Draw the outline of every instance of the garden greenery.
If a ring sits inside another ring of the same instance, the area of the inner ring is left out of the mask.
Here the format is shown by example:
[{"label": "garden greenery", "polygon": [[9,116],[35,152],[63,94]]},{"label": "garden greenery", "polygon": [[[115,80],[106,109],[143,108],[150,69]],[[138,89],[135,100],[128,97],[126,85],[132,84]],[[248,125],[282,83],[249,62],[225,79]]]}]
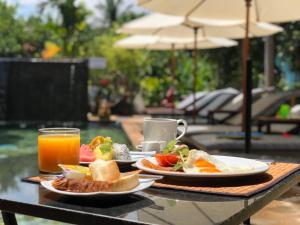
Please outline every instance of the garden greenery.
[{"label": "garden greenery", "polygon": [[[171,76],[170,65],[171,52],[165,51],[130,50],[114,47],[114,43],[125,36],[115,32],[123,23],[142,15],[138,15],[130,11],[119,11],[123,0],[105,1],[98,8],[99,14],[105,15],[101,24],[87,24],[87,17],[92,14],[85,8],[84,3],[75,4],[75,0],[49,0],[41,1],[40,8],[41,14],[23,18],[17,15],[17,5],[6,4],[5,0],[0,0],[0,57],[40,57],[47,43],[52,43],[62,48],[55,58],[72,57],[104,57],[108,63],[104,70],[90,72],[90,78],[93,83],[98,85],[100,79],[108,79],[115,95],[129,95],[131,100],[137,92],[142,92],[148,105],[157,105],[165,96],[167,89],[171,86],[175,88],[175,96],[177,100],[192,92],[193,72],[193,63],[191,51],[176,51],[176,72],[175,77]],[[238,47],[207,50],[198,50],[196,85],[196,90],[212,90],[225,87],[241,88],[241,41]],[[288,86],[285,80],[284,72],[280,67],[276,67],[276,81],[278,86],[284,89],[298,88],[300,86],[296,82],[299,78],[300,62],[299,64],[300,22],[284,24],[285,31],[275,36],[276,51],[277,59],[281,62],[286,62],[297,76],[294,86]],[[251,42],[251,54],[253,61],[253,67],[254,87],[261,83],[263,76],[263,40],[254,38]],[[60,16],[55,19],[44,9],[48,7],[56,10]]]}]

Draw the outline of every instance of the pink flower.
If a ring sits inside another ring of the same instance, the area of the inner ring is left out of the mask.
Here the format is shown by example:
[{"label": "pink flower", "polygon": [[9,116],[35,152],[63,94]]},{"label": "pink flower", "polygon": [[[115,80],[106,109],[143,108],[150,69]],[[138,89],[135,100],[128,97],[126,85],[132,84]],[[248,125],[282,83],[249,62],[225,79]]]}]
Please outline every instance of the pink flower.
[{"label": "pink flower", "polygon": [[108,85],[109,84],[109,80],[107,79],[104,79],[100,80],[100,85],[104,87]]}]

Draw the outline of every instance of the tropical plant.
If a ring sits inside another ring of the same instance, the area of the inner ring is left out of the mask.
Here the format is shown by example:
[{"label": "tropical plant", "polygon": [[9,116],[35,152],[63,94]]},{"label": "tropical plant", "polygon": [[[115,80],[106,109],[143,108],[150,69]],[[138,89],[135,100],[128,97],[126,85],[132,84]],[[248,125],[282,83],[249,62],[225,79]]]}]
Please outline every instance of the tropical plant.
[{"label": "tropical plant", "polygon": [[139,88],[139,82],[142,77],[149,71],[150,63],[151,63],[148,58],[148,52],[144,51],[134,50],[130,50],[119,48],[114,47],[114,43],[118,40],[124,36],[115,34],[116,27],[108,30],[100,36],[94,37],[90,44],[94,48],[90,48],[88,53],[89,55],[100,56],[105,58],[107,62],[106,68],[102,71],[96,75],[100,78],[105,78],[113,81],[116,85],[114,89],[116,93],[124,94],[129,92],[133,95]]},{"label": "tropical plant", "polygon": [[[91,71],[91,78],[98,83],[100,79],[109,79],[115,94],[123,94],[130,91],[133,95],[141,86],[149,104],[159,103],[170,86],[174,86],[177,99],[181,96],[188,94],[192,91],[193,73],[193,64],[191,51],[176,51],[176,79],[172,79],[169,65],[171,53],[167,51],[158,51],[150,52],[143,50],[128,50],[113,47],[115,41],[125,36],[115,34],[115,30],[124,22],[143,15],[135,13],[124,6],[125,2],[121,0],[102,0],[97,7],[103,16],[105,26],[97,27],[89,25],[86,21],[89,14],[82,1],[72,0],[43,0],[40,7],[43,14],[23,18],[17,15],[18,5],[7,4],[5,0],[0,0],[0,37],[0,57],[41,57],[42,52],[49,43],[62,49],[54,57],[88,57],[93,56],[106,58],[107,66],[103,71]],[[196,84],[196,90],[211,90],[230,86],[241,89],[241,41],[238,47],[209,50],[202,50],[198,52]],[[284,32],[276,35],[275,40],[277,65],[275,78],[277,86],[285,90],[299,87],[300,73],[300,63],[298,59],[300,54],[300,22],[283,24]],[[253,67],[254,86],[258,85],[263,78],[263,42],[259,39],[252,39],[251,44],[251,52]],[[286,64],[288,68],[296,78],[291,82],[287,82],[286,76],[287,72],[280,65]],[[54,8],[58,13],[58,17],[51,16]]]},{"label": "tropical plant", "polygon": [[[108,27],[111,27],[114,22],[116,22],[120,17],[124,21],[125,18],[125,21],[131,18],[133,14],[129,12],[131,7],[131,5],[127,6],[124,10],[121,11],[121,7],[123,3],[123,0],[106,0],[104,1],[100,1],[96,6],[102,15],[103,16],[102,20],[103,24]],[[128,19],[126,19],[127,15],[128,17]]]},{"label": "tropical plant", "polygon": [[[24,23],[24,28],[22,37],[23,47],[23,56],[28,57],[40,57],[42,53],[45,48],[46,43],[50,42],[55,44],[59,46],[63,46],[62,34],[60,26],[55,23],[51,17],[46,18],[42,18],[35,16],[30,16]],[[61,55],[63,54],[58,54]]]},{"label": "tropical plant", "polygon": [[298,89],[300,80],[300,63],[299,59],[300,51],[300,22],[293,22],[291,23],[287,23],[282,25],[284,31],[280,33],[275,36],[275,42],[277,57],[276,63],[277,67],[276,74],[276,79],[280,87],[286,90],[291,89]]},{"label": "tropical plant", "polygon": [[22,41],[22,36],[23,32],[22,32],[24,25],[24,21],[22,20],[16,19],[15,16],[17,8],[16,6],[10,5],[4,1],[0,0],[0,37],[1,35],[0,42],[0,54],[2,57],[5,56],[20,56],[22,53],[22,45],[20,41],[21,39]]},{"label": "tropical plant", "polygon": [[164,77],[160,78],[151,76],[147,76],[140,81],[140,85],[142,89],[142,93],[145,99],[145,104],[148,105],[155,106],[159,106],[160,102],[165,96],[164,97],[165,92],[170,85],[170,81],[165,78],[167,77]]},{"label": "tropical plant", "polygon": [[88,33],[89,28],[86,22],[87,16],[89,15],[89,11],[85,7],[83,2],[76,4],[76,0],[48,0],[41,3],[40,2],[40,6],[41,12],[45,12],[47,8],[53,9],[53,8],[57,10],[60,16],[58,23],[61,25],[62,29],[61,33],[63,41],[63,48],[65,55],[74,56],[78,53],[78,50],[83,36],[84,38],[84,33]]}]

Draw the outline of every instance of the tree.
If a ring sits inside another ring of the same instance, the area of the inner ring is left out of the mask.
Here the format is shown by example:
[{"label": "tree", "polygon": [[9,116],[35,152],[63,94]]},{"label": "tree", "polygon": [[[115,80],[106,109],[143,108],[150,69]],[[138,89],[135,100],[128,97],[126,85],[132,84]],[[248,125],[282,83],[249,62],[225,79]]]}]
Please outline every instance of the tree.
[{"label": "tree", "polygon": [[79,42],[82,41],[83,33],[88,33],[89,28],[86,22],[86,19],[90,12],[84,6],[83,2],[80,2],[80,4],[75,4],[75,0],[48,0],[41,3],[40,6],[41,11],[44,12],[48,8],[52,8],[56,9],[59,13],[60,17],[59,19],[59,23],[62,27],[63,48],[65,55],[71,56],[75,56],[78,51],[80,44]]},{"label": "tree", "polygon": [[116,84],[115,93],[120,94],[134,94],[139,88],[139,83],[142,77],[144,77],[148,72],[150,68],[150,63],[147,51],[131,50],[120,48],[114,47],[114,43],[121,38],[124,38],[124,35],[115,35],[115,29],[114,27],[106,30],[107,31],[101,35],[95,36],[89,44],[90,48],[89,49],[88,55],[99,56],[106,58],[107,64],[105,70],[96,74],[95,76],[95,80],[102,78],[108,79]]},{"label": "tree", "polygon": [[23,20],[19,20],[15,17],[16,13],[17,7],[12,5],[8,5],[5,1],[0,0],[0,53],[1,57],[20,56],[22,55],[22,41],[21,43],[23,32],[24,26],[24,22]]},{"label": "tree", "polygon": [[40,57],[42,52],[45,47],[45,43],[52,42],[60,46],[64,45],[63,44],[61,27],[55,23],[51,17],[45,19],[35,16],[30,16],[24,24],[23,45],[23,56],[28,57]]},{"label": "tree", "polygon": [[100,12],[103,16],[103,22],[105,26],[111,27],[113,23],[117,21],[118,19],[118,18],[126,16],[128,12],[131,7],[132,6],[127,6],[122,12],[121,10],[121,6],[123,2],[123,0],[105,0],[104,2],[100,1],[98,5],[96,7],[98,8]]},{"label": "tree", "polygon": [[280,25],[284,28],[284,31],[280,33],[275,36],[276,56],[277,75],[275,73],[275,78],[280,84],[284,89],[299,89],[300,83],[300,63],[299,59],[300,53],[300,22],[293,22]]}]

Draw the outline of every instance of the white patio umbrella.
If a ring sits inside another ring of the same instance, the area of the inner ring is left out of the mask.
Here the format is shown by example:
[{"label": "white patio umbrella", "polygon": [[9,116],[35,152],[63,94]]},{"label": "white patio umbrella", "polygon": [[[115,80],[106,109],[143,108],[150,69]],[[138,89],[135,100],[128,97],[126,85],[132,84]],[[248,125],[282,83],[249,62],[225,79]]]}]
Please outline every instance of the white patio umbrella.
[{"label": "white patio umbrella", "polygon": [[187,20],[192,21],[205,19],[222,20],[227,20],[227,22],[232,22],[232,20],[237,20],[245,24],[245,48],[244,53],[247,59],[248,58],[249,40],[250,22],[286,22],[296,20],[300,20],[300,15],[299,11],[300,7],[300,0],[294,0],[240,0],[185,0],[184,2],[181,0],[138,0],[139,5],[153,11],[176,16],[183,16]]},{"label": "white patio umbrella", "polygon": [[[237,39],[244,38],[245,30],[245,22],[238,20],[221,20],[197,18],[188,19],[182,16],[174,16],[157,13],[153,13],[134,20],[124,24],[118,32],[122,33],[131,34],[153,34],[164,37],[192,37],[199,34],[202,36],[209,36],[230,38]],[[250,22],[249,27],[249,37],[260,37],[272,35],[279,32],[284,30],[280,27],[272,24],[261,22]]]},{"label": "white patio umbrella", "polygon": [[[188,20],[181,16],[173,16],[162,14],[157,13],[153,13],[137,19],[136,19],[124,24],[118,31],[120,33],[132,34],[155,35],[165,37],[194,37],[194,30],[190,28],[198,28],[198,33],[204,36],[209,36],[226,38],[237,39],[244,38],[245,28],[245,23],[242,21],[215,20],[211,19],[200,19],[202,18],[190,19]],[[250,37],[260,37],[272,35],[279,32],[283,30],[281,27],[272,24],[261,22],[251,22],[250,24],[249,33]]]},{"label": "white patio umbrella", "polygon": [[[238,44],[237,42],[232,40],[223,38],[207,37],[198,37],[195,42],[194,38],[165,37],[150,35],[133,35],[126,38],[120,40],[115,43],[114,47],[119,47],[131,49],[137,49],[160,50],[172,50],[172,61],[171,68],[173,80],[175,77],[175,58],[174,51],[180,49],[185,50],[189,50],[194,49],[196,44],[196,49],[208,49],[224,47],[230,47],[234,46]],[[193,90],[194,102],[195,104],[196,80],[196,73],[195,69],[193,75]],[[198,63],[195,59],[193,63]],[[196,57],[194,53],[194,60]],[[195,64],[193,68],[196,68]]]},{"label": "white patio umbrella", "polygon": [[179,16],[183,16],[191,18],[205,18],[210,19],[233,20],[238,20],[245,21],[245,2],[253,5],[250,10],[249,21],[274,22],[286,22],[299,19],[300,15],[299,16],[300,0],[236,0],[161,0],[138,0],[139,5],[152,11]]},{"label": "white patio umbrella", "polygon": [[263,22],[286,22],[300,19],[300,15],[299,11],[300,7],[300,0],[239,0],[185,0],[184,2],[180,0],[139,0],[139,5],[151,10],[158,12],[172,15],[183,16],[187,19],[211,19],[234,20],[245,21],[245,34],[243,52],[243,91],[244,95],[243,112],[243,121],[245,133],[245,151],[249,152],[251,145],[251,86],[252,78],[249,73],[251,73],[251,62],[249,59],[249,27],[250,21]]},{"label": "white patio umbrella", "polygon": [[[160,50],[172,50],[181,49],[190,50],[194,48],[194,38],[168,37],[164,37],[153,35],[133,35],[128,37],[127,37],[116,42],[114,46],[117,47],[121,47],[131,49],[139,49]],[[229,39],[224,38],[208,37],[197,37],[197,44],[199,49],[207,49],[225,47],[231,47],[237,45],[237,42]]]},{"label": "white patio umbrella", "polygon": [[[212,36],[238,39],[244,37],[245,29],[245,22],[238,20],[220,20],[197,18],[190,19],[182,16],[174,16],[156,13],[152,13],[143,17],[136,19],[125,24],[117,31],[121,33],[132,34],[150,34],[165,37],[184,37],[188,38],[193,37],[196,39],[198,35],[203,36]],[[259,37],[272,35],[283,30],[281,27],[271,24],[260,22],[250,22],[250,37]],[[194,68],[194,73],[196,73],[197,68]],[[193,57],[197,57],[195,53]],[[197,66],[195,62],[193,66]]]}]

